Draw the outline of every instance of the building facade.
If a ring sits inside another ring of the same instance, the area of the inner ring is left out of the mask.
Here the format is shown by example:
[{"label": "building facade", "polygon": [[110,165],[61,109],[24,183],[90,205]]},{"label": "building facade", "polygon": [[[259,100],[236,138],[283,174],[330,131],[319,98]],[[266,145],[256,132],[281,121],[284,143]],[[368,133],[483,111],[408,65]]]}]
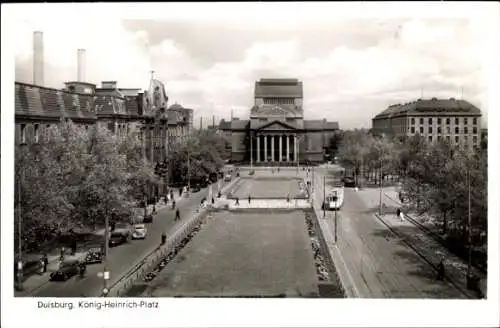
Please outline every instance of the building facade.
[{"label": "building facade", "polygon": [[403,104],[398,104],[392,105],[372,119],[372,128],[375,133],[385,133],[394,135],[400,137],[409,137],[417,134],[423,137],[430,142],[441,140],[445,140],[455,145],[460,145],[472,148],[479,147],[481,140],[481,119],[482,115],[480,109],[465,100],[431,98],[433,99],[421,99]]},{"label": "building facade", "polygon": [[221,133],[231,139],[231,161],[235,163],[249,162],[253,164],[271,164],[292,165],[298,162],[322,162],[324,158],[324,149],[332,136],[339,128],[337,122],[329,122],[325,119],[321,120],[304,120],[303,101],[303,90],[302,83],[296,79],[262,79],[255,83],[254,104],[250,111],[250,116],[248,120],[233,119],[229,122],[225,121],[218,125]]}]

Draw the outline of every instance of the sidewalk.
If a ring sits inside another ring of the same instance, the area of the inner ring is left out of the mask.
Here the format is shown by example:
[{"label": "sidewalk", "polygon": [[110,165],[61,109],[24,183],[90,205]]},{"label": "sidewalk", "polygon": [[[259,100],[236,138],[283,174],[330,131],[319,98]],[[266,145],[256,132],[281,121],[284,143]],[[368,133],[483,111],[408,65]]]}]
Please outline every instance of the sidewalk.
[{"label": "sidewalk", "polygon": [[[41,275],[37,273],[33,273],[26,276],[23,285],[23,291],[15,291],[15,296],[26,296],[31,294],[49,282],[50,273],[57,271],[59,264],[59,257],[60,259],[59,248],[48,252],[48,262],[47,271],[45,274]],[[87,250],[80,250],[73,256],[67,255],[65,259],[79,259],[87,254]],[[157,212],[171,205],[171,201],[169,204],[165,204],[164,201],[159,201],[156,205],[156,210]],[[34,253],[25,255],[31,260],[39,260],[43,254],[35,254]],[[176,203],[184,199],[188,199],[184,195],[179,197],[178,193],[174,196]],[[148,213],[151,213],[153,209],[153,204],[150,204],[147,209]]]},{"label": "sidewalk", "polygon": [[[411,248],[431,265],[436,269],[439,262],[443,257],[445,262],[446,275],[450,282],[471,298],[477,298],[476,293],[467,289],[467,263],[463,260],[449,251],[442,245],[420,228],[407,219],[402,221],[396,217],[395,209],[402,205],[396,201],[397,195],[395,188],[383,189],[383,203],[391,205],[383,208],[383,214],[377,217],[391,230],[397,235]],[[379,190],[367,190],[358,191],[362,197],[371,209],[376,203],[378,207],[380,194]],[[472,268],[472,273],[486,281],[485,275],[475,268]],[[408,218],[408,214],[404,215]]]}]

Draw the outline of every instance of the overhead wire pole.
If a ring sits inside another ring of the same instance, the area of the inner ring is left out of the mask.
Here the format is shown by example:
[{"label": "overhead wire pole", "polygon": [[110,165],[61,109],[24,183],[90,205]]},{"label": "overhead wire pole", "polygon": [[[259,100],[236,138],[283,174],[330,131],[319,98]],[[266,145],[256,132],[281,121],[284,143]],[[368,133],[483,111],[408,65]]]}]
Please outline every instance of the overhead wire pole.
[{"label": "overhead wire pole", "polygon": [[18,289],[23,291],[23,271],[22,250],[22,215],[21,192],[21,185],[22,185],[21,181],[23,178],[23,168],[21,167],[20,177],[18,181],[18,261],[17,266],[18,264],[17,271]]},{"label": "overhead wire pole", "polygon": [[383,153],[381,151],[380,166],[380,175],[379,177],[380,181],[379,200],[379,215],[382,215],[382,190],[383,186],[382,183],[383,178],[382,169],[382,155]]},{"label": "overhead wire pole", "polygon": [[468,257],[467,276],[469,280],[471,276],[472,256],[472,234],[471,213],[471,187],[470,182],[471,178],[470,173],[470,168],[469,166],[467,172],[468,194],[468,245]]},{"label": "overhead wire pole", "polygon": [[323,199],[322,203],[323,211],[323,219],[327,218],[326,217],[326,176],[323,176]]},{"label": "overhead wire pole", "polygon": [[110,235],[109,226],[109,216],[107,211],[106,210],[105,219],[105,223],[104,244],[105,242],[104,249],[103,270],[103,297],[106,297],[109,291],[108,288],[108,283],[109,277],[108,266],[109,244],[109,233]]}]

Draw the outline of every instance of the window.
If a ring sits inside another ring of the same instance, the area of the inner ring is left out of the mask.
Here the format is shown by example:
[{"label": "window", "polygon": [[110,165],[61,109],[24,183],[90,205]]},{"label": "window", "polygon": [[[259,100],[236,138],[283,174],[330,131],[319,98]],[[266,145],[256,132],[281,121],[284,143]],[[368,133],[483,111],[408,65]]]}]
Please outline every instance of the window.
[{"label": "window", "polygon": [[446,118],[446,124],[449,125],[450,123],[450,118]]},{"label": "window", "polygon": [[424,133],[424,129],[421,125],[420,130],[420,134],[423,134]]},{"label": "window", "polygon": [[466,135],[464,138],[465,143],[467,144],[468,142],[468,138]]},{"label": "window", "polygon": [[429,127],[428,129],[428,133],[432,133],[432,127]]},{"label": "window", "polygon": [[455,143],[459,143],[459,136],[455,136]]},{"label": "window", "polygon": [[455,127],[455,134],[459,134],[459,128],[457,127]]},{"label": "window", "polygon": [[432,117],[430,118],[428,118],[428,124],[432,125],[433,122]]},{"label": "window", "polygon": [[414,125],[415,123],[415,118],[411,118],[411,124]]},{"label": "window", "polygon": [[477,134],[477,127],[473,127],[473,133],[476,134]]},{"label": "window", "polygon": [[450,136],[446,136],[446,141],[449,142],[450,142]]},{"label": "window", "polygon": [[473,125],[477,125],[477,118],[473,118]]},{"label": "window", "polygon": [[473,144],[476,145],[477,143],[477,136],[473,136]]},{"label": "window", "polygon": [[437,124],[442,124],[442,119],[441,118],[437,118]]},{"label": "window", "polygon": [[424,119],[422,118],[420,118],[420,124],[423,125],[424,123]]},{"label": "window", "polygon": [[468,132],[468,127],[464,127],[464,134],[467,134]]},{"label": "window", "polygon": [[451,130],[449,126],[445,128],[447,129],[446,130],[449,135],[451,132]]},{"label": "window", "polygon": [[441,128],[442,127],[438,127],[437,129],[437,133],[440,134],[442,133]]},{"label": "window", "polygon": [[20,138],[21,140],[20,139],[21,144],[26,144],[26,124],[21,124],[20,127]]},{"label": "window", "polygon": [[441,136],[437,136],[437,140],[440,141],[441,140]]},{"label": "window", "polygon": [[468,123],[468,119],[466,116],[464,119],[464,125],[467,125]]},{"label": "window", "polygon": [[34,143],[39,143],[39,124],[34,124]]},{"label": "window", "polygon": [[459,123],[459,118],[455,118],[455,125],[458,125]]},{"label": "window", "polygon": [[411,129],[411,133],[415,133],[415,127],[412,126]]},{"label": "window", "polygon": [[429,138],[429,142],[432,142],[433,140],[432,136],[427,137]]}]

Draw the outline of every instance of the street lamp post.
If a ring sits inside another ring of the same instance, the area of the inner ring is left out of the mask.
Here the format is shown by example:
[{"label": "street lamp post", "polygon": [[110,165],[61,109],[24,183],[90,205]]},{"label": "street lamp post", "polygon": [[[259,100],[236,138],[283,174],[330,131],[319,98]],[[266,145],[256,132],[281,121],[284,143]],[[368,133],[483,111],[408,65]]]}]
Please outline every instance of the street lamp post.
[{"label": "street lamp post", "polygon": [[[24,180],[24,163],[21,163],[20,168],[20,174],[18,182],[18,251],[17,274],[17,287],[19,291],[23,290],[23,280],[24,276],[23,271],[23,264],[22,241],[22,194],[21,196],[22,190],[22,184]],[[25,143],[21,143],[19,151],[23,151]]]},{"label": "street lamp post", "polygon": [[323,176],[323,197],[324,195],[322,204],[323,210],[323,218],[327,217],[326,216],[326,202],[325,204],[326,198],[326,176]]},{"label": "street lamp post", "polygon": [[469,243],[468,252],[468,260],[467,273],[467,277],[470,278],[471,277],[472,255],[472,234],[471,213],[471,196],[470,175],[470,170],[469,167],[467,172],[468,192],[468,245]]},{"label": "street lamp post", "polygon": [[189,141],[187,144],[187,158],[188,180],[188,188],[187,192],[189,195],[190,189],[190,180],[191,176],[190,163],[190,154]]},{"label": "street lamp post", "polygon": [[108,282],[109,278],[108,265],[109,243],[109,233],[110,235],[109,226],[109,216],[107,212],[106,211],[105,218],[105,223],[104,244],[105,242],[104,249],[103,270],[103,296],[106,297],[109,291],[108,288]]},{"label": "street lamp post", "polygon": [[[338,208],[335,208],[334,225],[334,238],[335,244],[337,241],[337,216]],[[338,191],[336,191],[336,200],[338,203]]]},{"label": "street lamp post", "polygon": [[382,158],[380,161],[380,177],[379,175],[380,182],[379,199],[379,215],[382,215],[382,194],[383,192],[382,187],[383,189],[382,180],[383,180],[382,177]]}]

